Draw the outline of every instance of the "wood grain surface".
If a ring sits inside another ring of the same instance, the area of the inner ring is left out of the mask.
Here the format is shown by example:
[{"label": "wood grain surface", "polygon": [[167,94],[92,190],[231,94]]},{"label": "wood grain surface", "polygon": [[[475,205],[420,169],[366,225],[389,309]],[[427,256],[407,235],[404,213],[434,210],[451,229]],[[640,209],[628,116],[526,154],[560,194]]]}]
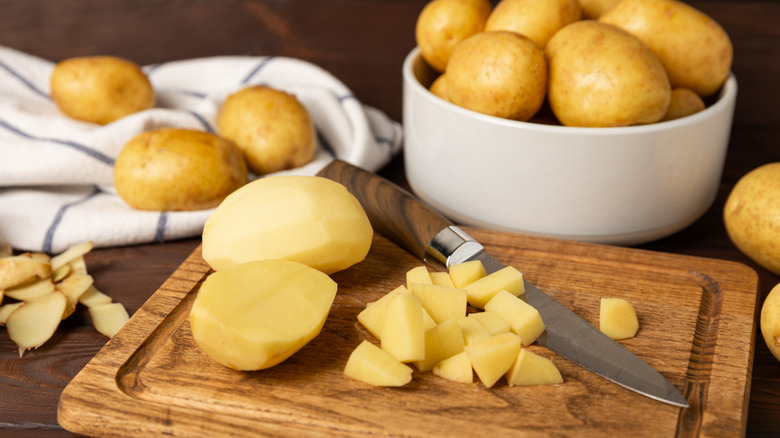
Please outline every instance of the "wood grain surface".
[{"label": "wood grain surface", "polygon": [[488,390],[480,384],[456,384],[427,373],[415,372],[413,383],[399,389],[376,388],[343,376],[343,369],[350,352],[363,339],[374,340],[357,322],[356,315],[365,305],[404,282],[406,271],[422,262],[377,234],[367,260],[332,276],[339,285],[339,293],[321,335],[281,365],[258,372],[236,372],[212,361],[193,341],[188,324],[189,309],[200,284],[209,271],[197,248],[119,333],[65,388],[59,404],[58,420],[68,431],[97,436],[133,436],[155,434],[179,436],[256,435],[295,436],[622,436],[673,437],[732,437],[744,435],[753,353],[757,275],[749,267],[731,262],[523,236],[468,228],[468,232],[483,243],[500,261],[519,267],[531,281],[591,323],[597,324],[599,299],[606,296],[624,297],[635,305],[641,324],[637,337],[621,342],[682,390],[692,407],[683,409],[660,403],[608,382],[536,345],[531,349],[554,360],[565,380],[561,385],[511,388],[502,382]]}]

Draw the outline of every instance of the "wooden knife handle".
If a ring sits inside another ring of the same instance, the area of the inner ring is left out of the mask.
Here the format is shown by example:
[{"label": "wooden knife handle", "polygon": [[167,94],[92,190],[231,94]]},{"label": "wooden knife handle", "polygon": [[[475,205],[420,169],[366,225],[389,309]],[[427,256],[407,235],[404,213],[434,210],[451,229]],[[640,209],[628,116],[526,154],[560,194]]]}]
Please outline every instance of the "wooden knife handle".
[{"label": "wooden knife handle", "polygon": [[407,191],[378,175],[340,160],[335,160],[319,172],[318,176],[322,176],[342,184],[358,199],[366,212],[375,231],[388,238],[422,260],[426,258],[427,245],[441,230],[453,224],[450,221]]}]

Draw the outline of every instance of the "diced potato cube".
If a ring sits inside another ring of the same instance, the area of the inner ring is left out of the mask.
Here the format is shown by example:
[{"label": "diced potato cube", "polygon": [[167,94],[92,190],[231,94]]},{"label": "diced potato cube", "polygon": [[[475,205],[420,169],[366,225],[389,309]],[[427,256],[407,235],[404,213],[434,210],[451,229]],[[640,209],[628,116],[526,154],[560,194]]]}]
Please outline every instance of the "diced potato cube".
[{"label": "diced potato cube", "polygon": [[600,308],[600,330],[612,339],[617,340],[627,339],[635,336],[639,328],[639,322],[634,308],[631,303],[624,299],[618,298],[602,298]]},{"label": "diced potato cube", "polygon": [[461,288],[487,275],[485,268],[480,260],[472,260],[469,261],[450,266],[449,271],[449,275],[455,287]]},{"label": "diced potato cube", "polygon": [[494,312],[509,323],[511,332],[517,334],[522,340],[522,345],[527,346],[533,343],[545,329],[544,324],[538,310],[533,307],[520,298],[509,292],[501,290],[485,305],[485,310]]},{"label": "diced potato cube", "polygon": [[469,314],[469,318],[476,319],[488,332],[491,336],[510,331],[510,324],[498,315],[497,313],[489,311],[485,311],[481,312],[477,312]]},{"label": "diced potato cube", "polygon": [[406,279],[407,281],[406,286],[408,290],[412,289],[411,285],[413,283],[432,284],[432,280],[426,266],[422,265],[411,269],[406,274]]},{"label": "diced potato cube", "polygon": [[536,354],[527,349],[522,348],[518,354],[512,366],[506,375],[506,379],[509,386],[541,385],[562,383],[563,379],[558,369],[551,360],[542,356]]},{"label": "diced potato cube", "polygon": [[467,304],[467,295],[465,290],[430,284],[413,283],[410,292],[421,300],[423,306],[437,324],[449,319],[462,317],[466,315]]},{"label": "diced potato cube", "polygon": [[466,383],[473,383],[473,374],[474,374],[471,362],[465,351],[443,360],[435,365],[432,370],[433,374],[455,382]]},{"label": "diced potato cube", "polygon": [[455,287],[450,277],[449,273],[445,272],[431,272],[429,273],[432,283],[437,285],[451,287]]},{"label": "diced potato cube", "polygon": [[483,384],[486,388],[490,388],[510,369],[516,358],[521,348],[521,342],[520,337],[511,332],[507,332],[474,343],[466,346],[464,350],[470,360],[473,368]]},{"label": "diced potato cube", "polygon": [[500,290],[504,290],[515,296],[521,295],[525,292],[522,274],[513,267],[508,266],[477,280],[463,287],[468,292],[468,301],[472,306],[483,309],[488,301]]},{"label": "diced potato cube", "polygon": [[463,351],[465,344],[463,333],[457,321],[459,319],[451,319],[438,324],[435,329],[437,331],[445,359]]},{"label": "diced potato cube", "polygon": [[381,332],[384,322],[387,305],[397,294],[404,293],[410,293],[404,286],[400,286],[373,302],[368,304],[365,309],[360,312],[357,317],[358,320],[372,335],[381,340]]},{"label": "diced potato cube", "polygon": [[461,329],[463,336],[465,345],[469,345],[475,342],[483,340],[491,337],[491,335],[483,325],[479,323],[479,321],[474,318],[468,317],[461,317],[456,320]]},{"label": "diced potato cube", "polygon": [[364,340],[353,351],[350,356],[345,367],[344,374],[347,376],[366,383],[377,386],[391,386],[395,387],[402,386],[410,382],[412,378],[413,369],[402,363],[385,351],[368,341]]},{"label": "diced potato cube", "polygon": [[433,328],[425,332],[425,359],[413,362],[419,371],[430,371],[437,363],[446,358],[437,329]]},{"label": "diced potato cube", "polygon": [[422,307],[419,299],[411,294],[399,293],[388,302],[382,330],[381,348],[401,362],[411,362],[425,359],[425,332],[423,328],[423,320]]}]

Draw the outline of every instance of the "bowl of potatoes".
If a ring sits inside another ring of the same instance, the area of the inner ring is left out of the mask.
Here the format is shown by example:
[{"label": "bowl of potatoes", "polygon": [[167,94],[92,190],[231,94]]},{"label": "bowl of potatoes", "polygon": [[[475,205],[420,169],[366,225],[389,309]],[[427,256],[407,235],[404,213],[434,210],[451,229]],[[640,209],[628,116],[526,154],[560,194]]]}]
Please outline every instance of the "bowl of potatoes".
[{"label": "bowl of potatoes", "polygon": [[692,224],[711,207],[718,189],[728,147],[738,84],[731,70],[732,45],[725,31],[703,12],[675,0],[624,0],[604,12],[588,11],[579,0],[503,0],[494,6],[487,1],[432,0],[420,13],[416,28],[417,46],[407,56],[402,66],[403,83],[404,167],[413,192],[458,224],[603,244],[634,245],[668,236]]}]

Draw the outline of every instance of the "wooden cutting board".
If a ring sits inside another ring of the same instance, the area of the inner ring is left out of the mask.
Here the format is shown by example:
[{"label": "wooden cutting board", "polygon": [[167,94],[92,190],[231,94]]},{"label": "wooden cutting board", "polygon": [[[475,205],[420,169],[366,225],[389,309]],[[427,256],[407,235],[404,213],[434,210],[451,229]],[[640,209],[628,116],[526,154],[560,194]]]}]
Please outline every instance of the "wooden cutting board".
[{"label": "wooden cutting board", "polygon": [[687,397],[691,407],[683,410],[642,396],[603,379],[537,345],[532,350],[553,359],[564,377],[563,385],[510,388],[502,381],[488,390],[479,383],[460,384],[415,371],[413,382],[402,388],[376,388],[343,376],[343,368],[352,349],[364,339],[374,339],[356,320],[356,315],[369,303],[404,282],[406,271],[422,263],[381,236],[376,236],[368,258],[356,266],[332,275],[340,290],[321,334],[287,361],[268,370],[240,373],[215,363],[194,344],[188,321],[189,309],[209,269],[197,248],[124,327],[67,386],[61,397],[58,416],[61,426],[76,433],[97,436],[342,436],[467,437],[548,436],[744,437],[755,336],[756,296],[759,288],[757,274],[746,266],[732,262],[533,237],[467,228],[496,258],[521,270],[526,278],[592,324],[598,324],[598,308],[601,297],[625,297],[635,306],[641,324],[637,337],[620,342],[659,371]]}]

